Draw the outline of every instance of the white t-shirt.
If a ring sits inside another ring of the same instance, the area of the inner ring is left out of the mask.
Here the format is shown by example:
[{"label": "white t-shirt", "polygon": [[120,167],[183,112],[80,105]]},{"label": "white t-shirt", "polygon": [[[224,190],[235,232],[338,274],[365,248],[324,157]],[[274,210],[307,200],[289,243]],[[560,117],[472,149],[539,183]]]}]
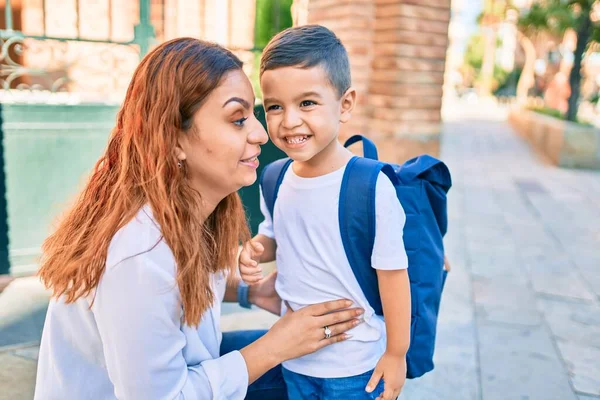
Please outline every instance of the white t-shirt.
[{"label": "white t-shirt", "polygon": [[[278,273],[276,289],[281,298],[287,302],[294,311],[311,304],[343,298],[352,299],[355,305],[365,308],[364,322],[348,332],[353,336],[349,340],[326,347],[314,353],[282,363],[288,370],[305,375],[323,378],[347,377],[357,375],[373,369],[386,348],[385,324],[382,317],[375,315],[352,272],[343,247],[338,220],[339,195],[345,167],[331,173],[313,178],[303,178],[293,173],[293,163],[284,176],[274,208],[274,224],[261,193],[261,209],[265,218],[259,227],[259,233],[275,239],[277,243],[276,257]],[[405,221],[405,214],[397,198],[394,186],[384,174],[380,174],[376,187],[376,231],[372,262],[373,268],[385,270],[406,269],[408,265],[402,234]]]}]

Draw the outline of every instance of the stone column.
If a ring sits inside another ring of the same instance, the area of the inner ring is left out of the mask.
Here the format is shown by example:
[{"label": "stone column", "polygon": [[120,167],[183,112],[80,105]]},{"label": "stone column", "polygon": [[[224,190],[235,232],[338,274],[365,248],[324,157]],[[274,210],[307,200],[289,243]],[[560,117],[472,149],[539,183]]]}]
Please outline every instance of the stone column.
[{"label": "stone column", "polygon": [[450,0],[431,0],[424,2],[417,0],[400,0],[394,1],[376,0],[375,11],[376,20],[373,45],[374,54],[368,103],[372,111],[368,134],[380,143],[381,159],[393,162],[402,162],[416,155],[424,153],[439,155],[439,145],[441,126],[441,112],[442,92],[446,53],[448,42],[448,27],[450,16]]}]

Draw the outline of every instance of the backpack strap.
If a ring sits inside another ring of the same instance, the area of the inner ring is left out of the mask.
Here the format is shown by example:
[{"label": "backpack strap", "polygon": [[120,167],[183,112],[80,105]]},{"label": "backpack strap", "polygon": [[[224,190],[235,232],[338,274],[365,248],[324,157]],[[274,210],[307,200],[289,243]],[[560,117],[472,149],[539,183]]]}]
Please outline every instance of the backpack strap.
[{"label": "backpack strap", "polygon": [[396,187],[399,182],[392,167],[386,163],[360,157],[353,157],[349,162],[345,170],[340,191],[339,208],[339,219],[340,231],[345,252],[352,270],[369,303],[373,308],[376,314],[383,315],[383,310],[379,292],[376,272],[371,266],[371,257],[374,247],[376,223],[375,197],[377,180],[380,172],[385,173]]},{"label": "backpack strap", "polygon": [[364,157],[370,159],[374,160],[378,160],[378,154],[377,149],[373,141],[361,135],[355,135],[346,140],[344,147],[348,147],[357,142],[362,140],[363,147],[363,151]]},{"label": "backpack strap", "polygon": [[278,194],[279,188],[283,180],[285,173],[291,164],[293,160],[289,158],[284,158],[275,161],[267,165],[263,170],[260,179],[260,185],[263,197],[272,219],[273,219],[273,214],[275,202]]}]

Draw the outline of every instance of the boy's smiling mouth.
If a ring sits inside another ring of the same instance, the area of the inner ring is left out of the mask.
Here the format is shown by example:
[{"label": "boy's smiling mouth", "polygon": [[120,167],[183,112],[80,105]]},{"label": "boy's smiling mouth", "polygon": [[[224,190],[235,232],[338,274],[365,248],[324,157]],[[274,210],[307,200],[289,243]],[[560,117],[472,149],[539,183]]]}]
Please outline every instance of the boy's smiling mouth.
[{"label": "boy's smiling mouth", "polygon": [[285,143],[289,146],[293,146],[294,147],[299,146],[307,142],[311,136],[309,135],[296,135],[292,136],[288,136],[284,137],[284,139]]}]

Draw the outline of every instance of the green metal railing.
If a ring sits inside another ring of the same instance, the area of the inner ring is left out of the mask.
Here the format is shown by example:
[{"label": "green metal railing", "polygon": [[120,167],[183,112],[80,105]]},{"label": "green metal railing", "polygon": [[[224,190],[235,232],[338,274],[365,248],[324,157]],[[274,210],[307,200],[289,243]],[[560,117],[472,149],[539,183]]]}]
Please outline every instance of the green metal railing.
[{"label": "green metal railing", "polygon": [[0,275],[9,273],[10,268],[9,255],[8,219],[8,215],[6,193],[5,179],[4,158],[4,140],[3,121],[2,104],[0,104]]}]

